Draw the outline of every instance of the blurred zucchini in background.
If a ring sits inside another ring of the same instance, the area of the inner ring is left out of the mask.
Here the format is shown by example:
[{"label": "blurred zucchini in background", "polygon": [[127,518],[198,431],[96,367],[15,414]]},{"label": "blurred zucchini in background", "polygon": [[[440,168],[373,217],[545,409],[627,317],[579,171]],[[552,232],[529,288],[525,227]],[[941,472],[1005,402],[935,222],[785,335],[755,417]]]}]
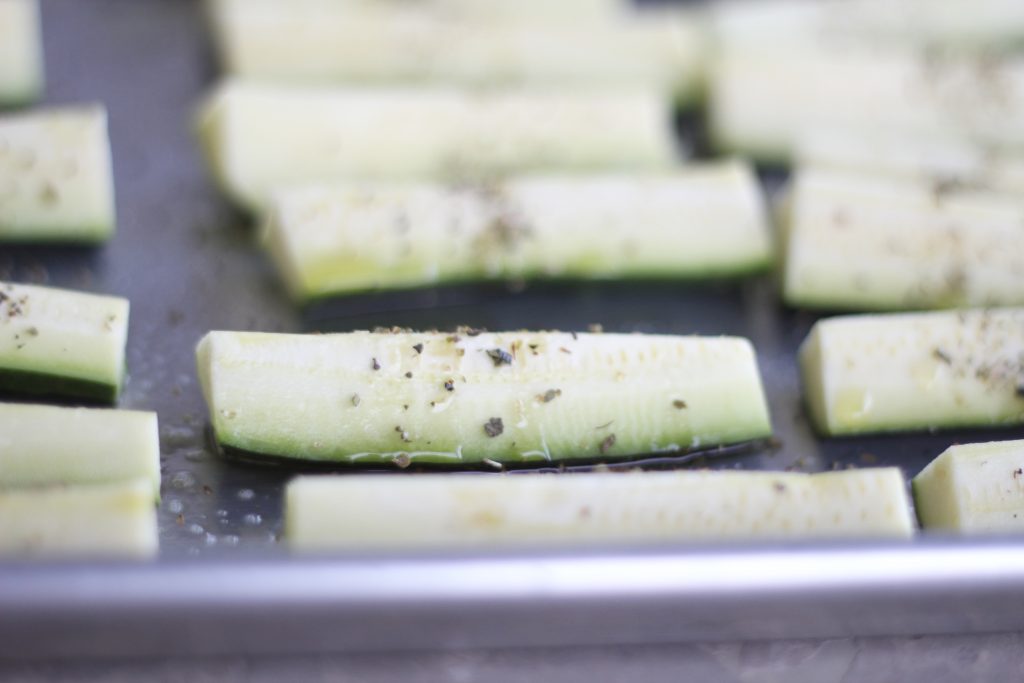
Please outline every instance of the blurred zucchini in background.
[{"label": "blurred zucchini in background", "polygon": [[307,183],[347,180],[377,180],[488,181],[505,174],[542,169],[546,171],[642,170],[665,169],[679,158],[667,99],[650,87],[636,87],[565,90],[512,89],[472,91],[449,87],[415,87],[310,89],[263,86],[234,81],[224,84],[206,101],[199,118],[200,135],[210,166],[222,189],[240,205],[257,210],[264,208],[274,190]]},{"label": "blurred zucchini in background", "polygon": [[100,105],[53,108],[0,116],[0,242],[63,243],[94,244],[111,238],[115,228],[114,186],[106,110]]},{"label": "blurred zucchini in background", "polygon": [[446,548],[524,545],[560,547],[604,543],[722,542],[759,539],[909,538],[914,529],[904,478],[897,468],[878,468],[816,474],[724,471],[687,471],[535,475],[304,476],[291,481],[285,492],[285,536],[291,550],[305,552],[386,550],[403,551]]},{"label": "blurred zucchini in background", "polygon": [[18,394],[41,394],[108,402],[115,402],[123,385],[125,371],[125,350],[128,328],[129,302],[123,298],[90,294],[47,287],[0,282],[0,391]]},{"label": "blurred zucchini in background", "polygon": [[0,107],[31,104],[41,96],[44,88],[44,69],[38,0],[0,0]]},{"label": "blurred zucchini in background", "polygon": [[609,9],[605,20],[558,21],[546,19],[542,10],[535,19],[520,20],[485,17],[483,9],[447,12],[427,3],[349,3],[329,1],[289,3],[232,1],[211,3],[211,18],[220,58],[226,73],[244,78],[284,82],[353,82],[423,81],[469,85],[546,85],[564,86],[613,83],[656,86],[682,104],[692,103],[699,95],[707,50],[705,26],[696,12],[674,7],[635,13]]},{"label": "blurred zucchini in background", "polygon": [[881,176],[877,173],[799,169],[793,179],[784,206],[785,235],[784,298],[789,305],[830,309],[881,310],[1010,305],[1024,305],[1024,200],[1011,194],[965,189],[954,183]]},{"label": "blurred zucchini in background", "polygon": [[849,316],[822,320],[815,324],[799,353],[806,402],[815,427],[825,436],[962,427],[1005,426],[1024,424],[1024,308],[902,314]]},{"label": "blurred zucchini in background", "polygon": [[467,329],[456,333],[370,332],[318,335],[211,332],[197,346],[197,363],[215,437],[224,450],[267,456],[362,465],[387,464],[399,467],[425,463],[461,466],[626,457],[742,442],[770,436],[771,426],[754,351],[746,339],[540,332],[481,333]]},{"label": "blurred zucchini in background", "polygon": [[682,168],[668,175],[543,175],[520,177],[489,185],[453,187],[432,183],[406,184],[355,184],[320,186],[281,192],[271,202],[263,239],[295,299],[301,300],[365,290],[425,286],[444,282],[506,278],[693,278],[744,274],[767,269],[773,261],[772,238],[760,185],[749,167],[741,162],[729,161]]}]

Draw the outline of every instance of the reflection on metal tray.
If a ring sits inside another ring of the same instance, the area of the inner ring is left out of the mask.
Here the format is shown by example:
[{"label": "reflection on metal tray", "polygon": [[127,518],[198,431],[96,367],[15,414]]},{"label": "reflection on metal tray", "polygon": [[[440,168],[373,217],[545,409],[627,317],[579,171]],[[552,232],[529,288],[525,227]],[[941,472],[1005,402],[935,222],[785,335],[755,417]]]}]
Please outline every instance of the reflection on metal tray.
[{"label": "reflection on metal tray", "polygon": [[164,483],[159,514],[163,558],[152,566],[0,567],[0,657],[60,654],[150,654],[201,651],[278,651],[436,645],[643,642],[683,639],[970,631],[1024,628],[1024,545],[921,541],[911,545],[729,549],[618,550],[578,556],[524,555],[481,558],[286,560],[277,542],[281,521],[281,492],[291,470],[224,460],[213,451],[205,435],[205,408],[195,379],[193,346],[208,329],[343,330],[380,326],[586,329],[593,322],[613,331],[748,335],[757,348],[777,433],[772,446],[706,459],[707,466],[812,470],[864,465],[898,465],[910,476],[953,441],[1024,437],[1024,430],[961,432],[820,441],[811,434],[800,406],[794,351],[815,318],[781,308],[770,277],[730,284],[590,283],[531,286],[520,292],[491,286],[381,295],[334,302],[301,313],[289,304],[245,222],[220,199],[204,173],[188,124],[195,102],[214,77],[197,2],[43,2],[50,103],[102,100],[109,106],[118,202],[119,231],[110,245],[95,249],[0,249],[0,277],[126,295],[132,303],[128,357],[130,376],[121,406],[159,411]]}]

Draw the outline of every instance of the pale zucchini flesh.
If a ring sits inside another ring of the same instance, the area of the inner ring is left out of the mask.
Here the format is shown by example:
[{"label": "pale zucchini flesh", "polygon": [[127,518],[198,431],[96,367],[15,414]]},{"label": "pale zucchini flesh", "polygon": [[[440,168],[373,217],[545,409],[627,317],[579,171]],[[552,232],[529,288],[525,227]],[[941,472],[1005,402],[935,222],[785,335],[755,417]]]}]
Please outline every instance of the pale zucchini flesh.
[{"label": "pale zucchini flesh", "polygon": [[784,298],[789,304],[811,308],[867,310],[887,310],[1012,305],[1024,305],[1024,242],[1021,238],[1021,227],[1024,223],[1024,201],[1009,194],[948,187],[939,183],[845,171],[801,170],[796,174],[788,199],[785,238]]},{"label": "pale zucchini flesh", "polygon": [[850,316],[818,321],[799,352],[806,400],[815,426],[825,436],[959,427],[1006,426],[1024,423],[1024,309],[995,309],[929,313]]},{"label": "pale zucchini flesh", "polygon": [[864,127],[851,130],[824,129],[809,131],[800,136],[797,143],[794,165],[798,168],[829,169],[881,173],[929,184],[936,188],[955,188],[1010,193],[1024,192],[1024,155],[997,151],[955,136],[923,135]]},{"label": "pale zucchini flesh", "polygon": [[75,408],[26,404],[0,403],[0,488],[38,487],[52,485],[77,485],[120,482],[138,479],[148,483],[150,504],[159,496],[160,475],[158,425],[156,413],[139,411]]},{"label": "pale zucchini flesh", "polygon": [[22,105],[31,103],[40,97],[43,89],[43,61],[38,0],[0,0],[0,106]]},{"label": "pale zucchini flesh", "polygon": [[969,534],[1016,533],[1024,532],[1024,441],[1010,441],[956,445],[949,448],[929,464],[913,480],[914,499],[918,517],[924,529]]},{"label": "pale zucchini flesh", "polygon": [[257,455],[361,465],[438,464],[452,466],[628,457],[740,442],[766,437],[772,432],[754,352],[745,339],[629,335],[522,332],[462,333],[356,333],[321,335],[210,332],[197,347],[197,363],[215,437],[223,448]]},{"label": "pale zucchini flesh", "polygon": [[103,242],[112,236],[115,226],[114,191],[106,111],[99,105],[84,107],[68,107],[39,110],[0,117],[0,242],[74,243],[89,244]]},{"label": "pale zucchini flesh", "polygon": [[481,181],[520,171],[648,170],[668,168],[678,157],[667,99],[653,89],[640,86],[569,90],[518,88],[474,92],[446,86],[304,88],[266,86],[235,81],[226,83],[206,102],[199,119],[200,136],[213,173],[224,191],[234,200],[249,209],[263,209],[273,191],[302,184],[350,180],[396,180]]},{"label": "pale zucchini flesh", "polygon": [[748,154],[766,161],[790,161],[803,134],[818,129],[884,129],[896,134],[954,137],[1003,152],[1024,150],[1024,60],[1016,56],[998,60],[983,56],[956,56],[928,59],[925,52],[901,49],[838,48],[832,45],[767,53],[726,52],[714,60],[709,79],[709,127],[713,143],[718,149]]},{"label": "pale zucchini flesh", "polygon": [[34,489],[7,489],[0,487],[0,559],[149,559],[158,552],[158,529],[150,479],[123,482]]},{"label": "pale zucchini flesh", "polygon": [[125,369],[125,351],[130,303],[124,298],[89,294],[47,287],[0,282],[0,392],[60,396],[107,402],[115,401],[122,387]]},{"label": "pale zucchini flesh", "polygon": [[292,3],[266,5],[223,3],[214,14],[215,37],[226,72],[234,76],[267,81],[361,83],[388,82],[438,82],[474,86],[516,85],[556,85],[568,87],[612,83],[646,83],[674,96],[679,103],[691,102],[699,92],[706,52],[704,27],[693,13],[664,11],[618,16],[616,22],[534,22],[459,20],[439,13],[422,4],[385,4],[356,12],[334,1],[294,7]]},{"label": "pale zucchini flesh", "polygon": [[449,282],[503,278],[692,278],[743,274],[766,269],[773,260],[773,246],[761,189],[749,166],[737,161],[682,169],[673,174],[646,175],[530,176],[485,186],[452,188],[436,184],[349,184],[304,188],[277,194],[268,212],[264,240],[294,298],[302,300],[366,290],[423,286]]},{"label": "pale zucchini flesh", "polygon": [[528,475],[303,476],[291,481],[285,492],[285,536],[291,550],[303,552],[379,550],[400,551],[437,548],[524,545],[576,545],[602,543],[718,542],[755,539],[866,538],[909,538],[914,530],[905,481],[897,468],[878,468],[816,474],[721,471],[693,471]]}]

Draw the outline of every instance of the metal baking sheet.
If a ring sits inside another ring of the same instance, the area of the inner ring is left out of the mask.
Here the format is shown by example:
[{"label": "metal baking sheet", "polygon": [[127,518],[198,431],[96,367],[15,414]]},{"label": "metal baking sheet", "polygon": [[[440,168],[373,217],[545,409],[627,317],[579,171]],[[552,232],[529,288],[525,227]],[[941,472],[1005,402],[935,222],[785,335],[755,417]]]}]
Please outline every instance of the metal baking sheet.
[{"label": "metal baking sheet", "polygon": [[922,539],[911,544],[645,548],[608,548],[580,554],[525,553],[477,556],[289,559],[280,546],[281,491],[292,471],[223,460],[208,443],[204,405],[195,379],[193,345],[209,329],[290,331],[362,329],[375,326],[585,329],[592,322],[614,331],[747,335],[757,347],[777,435],[775,447],[705,460],[703,466],[812,470],[852,466],[899,465],[909,477],[952,442],[1024,436],[1024,428],[821,441],[811,434],[801,408],[794,353],[815,317],[781,307],[771,277],[730,284],[580,284],[512,289],[493,287],[365,296],[299,311],[286,300],[246,221],[221,199],[206,176],[191,130],[191,111],[216,75],[197,2],[185,0],[43,0],[48,104],[102,101],[109,107],[120,227],[112,243],[97,249],[0,249],[0,278],[126,295],[132,303],[128,357],[130,376],[121,406],[159,411],[164,480],[159,518],[162,550],[159,562],[141,565],[0,565],[0,658],[66,655],[153,655],[523,645],[1024,630],[1024,543]]}]

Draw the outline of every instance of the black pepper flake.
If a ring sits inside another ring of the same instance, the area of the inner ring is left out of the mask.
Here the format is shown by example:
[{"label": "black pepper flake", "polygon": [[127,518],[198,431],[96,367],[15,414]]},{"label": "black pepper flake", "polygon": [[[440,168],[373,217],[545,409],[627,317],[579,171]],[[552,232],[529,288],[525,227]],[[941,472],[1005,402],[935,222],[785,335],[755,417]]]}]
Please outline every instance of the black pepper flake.
[{"label": "black pepper flake", "polygon": [[411,442],[408,432],[404,430],[402,426],[399,425],[395,427],[395,431],[399,434],[402,441],[407,443]]},{"label": "black pepper flake", "polygon": [[538,396],[539,400],[544,403],[549,403],[562,394],[562,391],[559,389],[549,389],[542,395]]},{"label": "black pepper flake", "polygon": [[611,434],[603,440],[599,446],[599,452],[603,455],[607,454],[610,449],[615,445],[616,441],[616,434]]},{"label": "black pepper flake", "polygon": [[413,373],[410,371],[409,371],[405,373],[405,377],[410,379],[413,377]]},{"label": "black pepper flake", "polygon": [[372,358],[371,367],[374,371],[380,370],[381,366],[376,357]]},{"label": "black pepper flake", "polygon": [[938,360],[948,365],[952,363],[952,359],[950,355],[943,349],[937,346],[933,351],[933,356]]},{"label": "black pepper flake", "polygon": [[32,337],[38,336],[39,332],[37,328],[33,326],[26,329],[25,333],[29,336]]},{"label": "black pepper flake", "polygon": [[448,392],[453,392],[455,388],[454,380],[449,379],[444,382],[444,387]]},{"label": "black pepper flake", "polygon": [[1013,471],[1013,479],[1017,479],[1024,475],[1024,468],[1017,468],[1017,469]]},{"label": "black pepper flake", "polygon": [[407,410],[406,411],[409,409],[409,405],[407,404],[403,404],[403,410]]},{"label": "black pepper flake", "polygon": [[571,331],[570,334],[572,336],[573,340],[578,340],[578,336],[576,332],[575,331]]},{"label": "black pepper flake", "polygon": [[213,494],[213,491],[211,487],[207,485],[203,485],[202,487],[202,491],[204,495],[208,495],[208,496]]},{"label": "black pepper flake", "polygon": [[496,348],[485,351],[492,360],[496,368],[502,365],[511,365],[513,361],[512,355],[508,352],[500,348]]},{"label": "black pepper flake", "polygon": [[683,400],[674,400],[672,403],[673,407],[677,409],[687,409],[687,403]]},{"label": "black pepper flake", "polygon": [[418,343],[412,346],[412,348],[416,351],[417,354],[421,354],[423,350],[424,346],[422,343]]},{"label": "black pepper flake", "polygon": [[361,399],[359,395],[357,394],[353,394],[351,398],[352,405],[356,407],[357,407],[361,404]]},{"label": "black pepper flake", "polygon": [[773,487],[775,491],[781,494],[786,492],[787,488],[782,482],[774,482]]},{"label": "black pepper flake", "polygon": [[491,417],[483,426],[483,428],[488,437],[494,438],[502,434],[504,430],[504,427],[502,419],[498,417]]}]

